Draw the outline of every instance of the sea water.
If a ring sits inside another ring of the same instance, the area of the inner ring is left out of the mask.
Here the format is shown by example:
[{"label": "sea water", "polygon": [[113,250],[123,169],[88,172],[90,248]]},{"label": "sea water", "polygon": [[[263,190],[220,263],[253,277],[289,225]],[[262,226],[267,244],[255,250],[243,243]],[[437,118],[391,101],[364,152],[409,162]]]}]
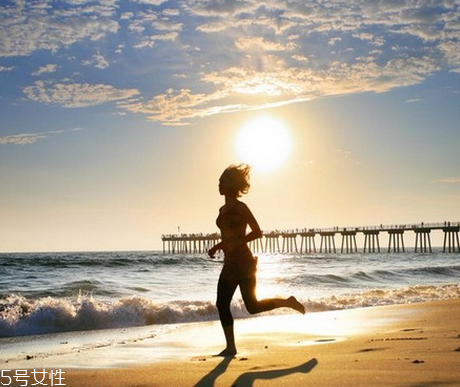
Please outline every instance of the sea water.
[{"label": "sea water", "polygon": [[[215,304],[217,280],[223,263],[222,256],[212,259],[204,254],[187,255],[145,251],[140,252],[17,253],[0,255],[0,338],[118,328],[150,326],[163,326],[167,324],[219,320]],[[259,254],[257,294],[259,298],[296,295],[309,312],[447,299],[460,297],[460,253],[449,254],[434,249],[433,253],[313,254]],[[232,308],[235,317],[242,318],[248,315],[237,291]],[[290,311],[277,310],[271,313],[285,313]]]}]

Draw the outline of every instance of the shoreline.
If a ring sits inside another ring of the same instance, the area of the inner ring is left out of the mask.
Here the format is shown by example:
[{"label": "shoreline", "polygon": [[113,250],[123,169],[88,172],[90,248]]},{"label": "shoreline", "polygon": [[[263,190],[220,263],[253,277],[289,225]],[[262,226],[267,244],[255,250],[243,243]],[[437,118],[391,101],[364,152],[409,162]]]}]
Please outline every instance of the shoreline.
[{"label": "shoreline", "polygon": [[[278,385],[283,382],[291,386],[309,385],[334,386],[407,386],[460,386],[460,327],[458,321],[460,314],[460,299],[453,300],[383,306],[299,315],[274,315],[235,320],[235,328],[239,353],[235,358],[214,357],[222,348],[224,341],[219,322],[179,324],[168,332],[143,340],[121,341],[117,344],[105,347],[94,346],[86,351],[56,357],[54,365],[51,358],[44,358],[39,368],[62,368],[65,372],[65,385],[70,386],[176,386],[229,386]],[[10,369],[31,369],[39,367],[38,359],[23,362],[3,364]],[[93,367],[82,366],[82,358]]]}]

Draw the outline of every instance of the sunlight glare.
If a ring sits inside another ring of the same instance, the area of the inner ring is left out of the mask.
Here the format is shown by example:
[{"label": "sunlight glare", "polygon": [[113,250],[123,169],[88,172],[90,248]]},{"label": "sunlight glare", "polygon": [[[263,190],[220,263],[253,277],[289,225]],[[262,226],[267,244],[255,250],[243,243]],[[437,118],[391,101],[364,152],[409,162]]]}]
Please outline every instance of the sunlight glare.
[{"label": "sunlight glare", "polygon": [[241,160],[260,170],[266,171],[270,171],[280,166],[287,160],[291,153],[292,146],[292,142],[290,134],[285,125],[281,122],[269,116],[261,116],[247,123],[240,131],[237,137],[236,144],[236,149]]}]

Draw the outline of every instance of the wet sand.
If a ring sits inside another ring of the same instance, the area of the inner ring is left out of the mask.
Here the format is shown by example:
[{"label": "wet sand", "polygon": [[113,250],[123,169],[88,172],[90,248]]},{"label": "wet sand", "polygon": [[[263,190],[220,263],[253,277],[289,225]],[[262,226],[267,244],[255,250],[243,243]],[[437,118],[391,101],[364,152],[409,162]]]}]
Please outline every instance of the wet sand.
[{"label": "wet sand", "polygon": [[183,324],[160,336],[142,340],[121,341],[116,345],[96,347],[86,351],[45,358],[6,364],[8,369],[41,367],[65,370],[63,384],[76,387],[107,386],[249,386],[384,386],[419,387],[460,386],[460,299],[436,302],[377,307],[299,315],[280,315],[236,320],[235,328],[239,353],[235,358],[225,358],[212,356],[222,349],[223,339],[218,322]]}]

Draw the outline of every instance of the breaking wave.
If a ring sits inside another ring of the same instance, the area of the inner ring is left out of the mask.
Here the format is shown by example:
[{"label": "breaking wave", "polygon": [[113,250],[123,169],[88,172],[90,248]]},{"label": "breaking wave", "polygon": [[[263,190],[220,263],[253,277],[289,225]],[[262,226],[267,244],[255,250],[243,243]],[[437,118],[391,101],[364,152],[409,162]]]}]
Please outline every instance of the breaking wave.
[{"label": "breaking wave", "polygon": [[[10,294],[0,298],[0,337],[24,336],[51,333],[127,327],[150,325],[155,324],[168,324],[217,320],[219,315],[213,303],[206,301],[178,301],[166,303],[156,303],[150,299],[137,296],[120,298],[113,301],[100,301],[89,295],[80,295],[73,299],[67,298],[44,297],[33,300],[17,294]],[[346,295],[332,296],[315,300],[302,300],[308,312],[313,312],[375,306],[412,303],[460,298],[460,284],[450,284],[439,286],[430,286],[420,285],[396,289],[381,289],[367,290]],[[232,309],[235,317],[240,318],[249,316],[244,307],[242,301],[237,301],[232,304]],[[282,309],[277,311],[283,313]]]}]

